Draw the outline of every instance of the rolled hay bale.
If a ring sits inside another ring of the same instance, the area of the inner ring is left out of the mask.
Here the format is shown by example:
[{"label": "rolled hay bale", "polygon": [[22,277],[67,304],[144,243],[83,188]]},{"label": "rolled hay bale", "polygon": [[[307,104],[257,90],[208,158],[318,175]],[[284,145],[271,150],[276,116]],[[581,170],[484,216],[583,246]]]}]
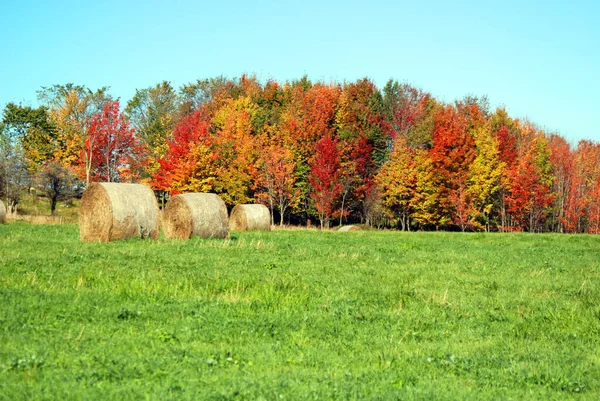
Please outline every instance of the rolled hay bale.
[{"label": "rolled hay bale", "polygon": [[359,226],[351,225],[347,225],[339,228],[337,231],[341,232],[356,231],[362,231],[362,230]]},{"label": "rolled hay bale", "polygon": [[225,203],[218,195],[210,193],[189,193],[171,197],[163,211],[162,224],[164,234],[167,238],[186,239],[196,236],[203,238],[227,238],[229,234],[229,225],[227,209]]},{"label": "rolled hay bale", "polygon": [[6,209],[4,204],[0,199],[0,224],[2,224],[6,222]]},{"label": "rolled hay bale", "polygon": [[107,183],[90,183],[84,192],[81,201],[79,221],[80,235],[82,241],[87,242],[99,241],[106,242],[114,240],[136,237],[157,239],[159,231],[159,209],[154,193],[149,187],[139,184]]},{"label": "rolled hay bale", "polygon": [[271,227],[271,218],[269,210],[267,207],[261,204],[239,204],[234,207],[231,213],[230,220],[230,226],[231,230],[241,231],[250,230],[264,230],[269,231]]}]

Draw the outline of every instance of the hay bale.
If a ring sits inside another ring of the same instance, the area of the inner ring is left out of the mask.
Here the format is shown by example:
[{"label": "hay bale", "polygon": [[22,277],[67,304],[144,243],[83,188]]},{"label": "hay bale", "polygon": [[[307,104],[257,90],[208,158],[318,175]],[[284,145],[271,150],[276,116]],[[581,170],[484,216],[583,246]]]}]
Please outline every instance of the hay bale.
[{"label": "hay bale", "polygon": [[6,209],[4,204],[0,199],[0,224],[5,223],[6,219]]},{"label": "hay bale", "polygon": [[351,225],[347,225],[339,228],[337,231],[341,232],[356,231],[362,231],[362,230],[359,226]]},{"label": "hay bale", "polygon": [[163,211],[163,230],[166,238],[188,239],[194,236],[198,236],[202,238],[227,238],[229,234],[229,226],[227,209],[225,203],[218,195],[210,193],[189,193],[187,194],[172,196]]},{"label": "hay bale", "polygon": [[251,230],[264,230],[269,231],[271,227],[271,218],[269,210],[267,207],[261,204],[239,204],[234,207],[231,213],[230,220],[230,226],[232,230],[240,231]]},{"label": "hay bale", "polygon": [[105,183],[90,183],[83,193],[80,210],[79,224],[81,240],[85,242],[99,241],[106,242],[120,239],[136,237],[157,239],[159,230],[158,205],[154,193],[149,187],[139,184]]}]

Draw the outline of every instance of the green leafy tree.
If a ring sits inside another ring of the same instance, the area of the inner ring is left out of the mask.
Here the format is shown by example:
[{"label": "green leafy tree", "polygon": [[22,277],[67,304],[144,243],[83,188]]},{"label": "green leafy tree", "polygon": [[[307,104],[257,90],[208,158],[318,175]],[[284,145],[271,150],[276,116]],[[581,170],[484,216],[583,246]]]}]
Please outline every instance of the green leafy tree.
[{"label": "green leafy tree", "polygon": [[23,147],[24,137],[32,130],[36,129],[35,124],[36,119],[30,108],[24,108],[9,102],[4,109],[0,126],[0,196],[6,200],[8,214],[16,215],[19,201],[20,201],[22,189],[29,184],[30,178],[28,171],[28,164]]},{"label": "green leafy tree", "polygon": [[137,90],[133,98],[128,102],[125,113],[131,124],[135,127],[137,136],[149,152],[149,174],[152,175],[160,166],[157,160],[165,155],[168,146],[166,141],[171,138],[174,125],[177,119],[179,100],[176,92],[168,81],[164,81],[152,87],[139,90]]}]

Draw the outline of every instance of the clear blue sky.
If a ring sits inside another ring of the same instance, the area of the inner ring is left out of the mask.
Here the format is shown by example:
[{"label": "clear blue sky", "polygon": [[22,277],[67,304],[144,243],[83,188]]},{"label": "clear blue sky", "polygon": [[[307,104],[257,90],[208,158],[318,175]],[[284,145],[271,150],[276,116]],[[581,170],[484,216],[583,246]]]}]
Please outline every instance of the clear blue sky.
[{"label": "clear blue sky", "polygon": [[448,102],[468,94],[487,95],[492,106],[504,105],[513,117],[526,117],[547,130],[558,132],[572,142],[582,139],[600,140],[600,130],[596,122],[600,119],[600,1],[512,1],[496,2],[431,0],[427,1],[305,1],[287,5],[282,1],[123,1],[50,1],[8,2],[2,4],[2,20],[0,27],[0,107],[11,101],[36,105],[36,91],[42,86],[71,82],[95,89],[105,85],[126,104],[136,90],[168,79],[176,86],[198,79],[221,75],[237,77],[244,73],[255,73],[260,80],[271,78],[281,81],[299,78],[305,74],[314,80],[341,81],[369,77],[381,88],[389,78],[413,84]]}]

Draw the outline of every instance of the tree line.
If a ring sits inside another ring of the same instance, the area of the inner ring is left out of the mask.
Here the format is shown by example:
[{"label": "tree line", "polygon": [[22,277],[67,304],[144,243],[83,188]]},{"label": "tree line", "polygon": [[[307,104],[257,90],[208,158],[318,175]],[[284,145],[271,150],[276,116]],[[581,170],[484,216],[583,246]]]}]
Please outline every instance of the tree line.
[{"label": "tree line", "polygon": [[0,128],[0,196],[7,201],[9,211],[15,212],[23,189],[34,186],[47,192],[53,212],[57,202],[77,195],[90,181],[141,182],[151,186],[162,201],[172,194],[187,192],[216,192],[230,207],[239,203],[260,202],[271,208],[273,223],[306,224],[317,220],[322,227],[356,221],[379,227],[396,227],[403,230],[425,229],[591,233],[600,233],[600,144],[586,139],[573,146],[558,134],[547,134],[530,122],[511,118],[503,107],[492,111],[485,97],[468,96],[453,103],[444,103],[416,87],[391,80],[380,90],[369,78],[343,83],[311,82],[308,78],[282,83],[270,80],[263,84],[251,75],[233,79],[221,77],[199,80],[176,89],[167,81],[138,91],[124,107],[104,88],[95,90],[72,84],[43,87],[38,91],[39,108],[8,103],[4,108]]}]

